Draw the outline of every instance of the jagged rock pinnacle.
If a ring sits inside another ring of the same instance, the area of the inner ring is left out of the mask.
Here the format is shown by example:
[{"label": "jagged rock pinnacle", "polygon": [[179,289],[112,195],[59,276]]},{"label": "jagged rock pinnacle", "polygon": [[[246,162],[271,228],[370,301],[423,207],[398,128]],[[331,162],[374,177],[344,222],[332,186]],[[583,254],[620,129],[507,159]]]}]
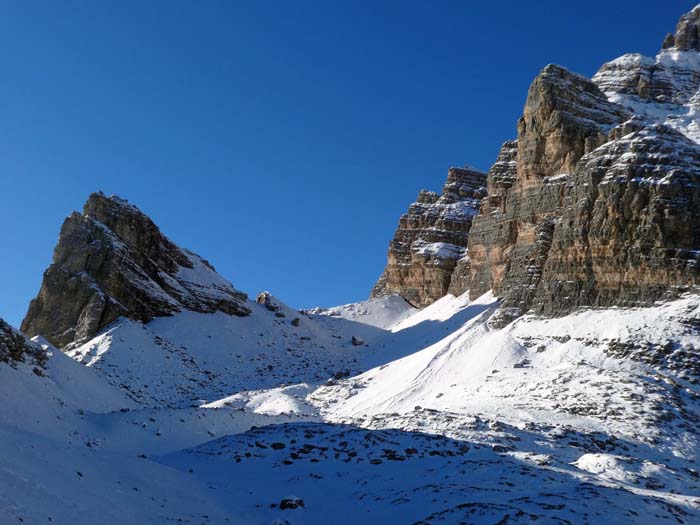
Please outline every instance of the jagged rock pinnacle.
[{"label": "jagged rock pinnacle", "polygon": [[[450,289],[453,272],[459,261],[465,258],[469,231],[473,217],[477,214],[481,200],[485,194],[486,175],[471,168],[450,168],[442,195],[424,190],[419,193],[417,200],[402,217],[393,239],[390,244],[386,268],[371,292],[373,297],[397,294],[415,306],[423,307],[445,295]],[[454,293],[463,286],[463,280],[453,286]]]}]

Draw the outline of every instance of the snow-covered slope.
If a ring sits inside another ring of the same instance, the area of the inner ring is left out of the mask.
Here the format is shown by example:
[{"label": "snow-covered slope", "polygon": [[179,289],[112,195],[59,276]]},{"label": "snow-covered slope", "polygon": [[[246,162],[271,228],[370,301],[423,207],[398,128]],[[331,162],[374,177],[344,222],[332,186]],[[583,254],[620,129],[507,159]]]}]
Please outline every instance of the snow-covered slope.
[{"label": "snow-covered slope", "polygon": [[309,314],[332,316],[385,329],[390,329],[398,323],[415,313],[416,309],[398,295],[390,295],[371,299],[361,302],[348,304],[330,308],[316,308],[308,310]]},{"label": "snow-covered slope", "polygon": [[124,413],[138,407],[122,391],[107,384],[92,370],[78,364],[58,351],[50,351],[45,366],[40,373],[31,363],[0,363],[0,397],[4,401],[0,416],[0,450],[2,454],[0,473],[0,523],[106,523],[160,523],[182,519],[203,521],[202,513],[210,514],[215,523],[225,523],[227,518],[208,498],[204,489],[185,475],[137,457],[136,453],[116,454],[103,448],[91,423],[92,418]]},{"label": "snow-covered slope", "polygon": [[[700,297],[694,296],[644,309],[585,310],[557,320],[525,317],[500,330],[488,327],[499,302],[488,294],[472,302],[465,296],[448,296],[384,330],[338,316],[301,314],[299,326],[290,325],[295,312],[279,303],[284,318],[257,304],[248,318],[188,313],[140,325],[121,321],[101,337],[73,353],[86,367],[51,349],[44,376],[34,373],[30,364],[0,365],[0,388],[7,407],[0,412],[0,449],[14,451],[2,464],[0,502],[13,520],[28,523],[93,523],[159,523],[181,520],[197,523],[351,524],[359,521],[403,523],[692,523],[700,519],[700,442],[697,431],[700,421]],[[279,375],[262,373],[271,357],[282,355],[274,365],[290,367],[306,354],[289,357],[284,350],[301,336],[315,338],[308,382],[280,387],[305,371]],[[327,380],[329,370],[341,369],[349,360],[363,374]],[[348,340],[352,331],[368,338],[367,346],[355,346]]]},{"label": "snow-covered slope", "polygon": [[[362,363],[376,351],[369,342],[385,331],[379,328],[340,317],[303,314],[276,300],[280,310],[271,311],[263,305],[248,301],[246,306],[253,312],[247,317],[230,316],[220,312],[209,314],[186,311],[168,317],[158,318],[146,324],[122,318],[99,336],[68,352],[71,357],[94,369],[111,383],[126,390],[132,398],[148,406],[185,407],[213,401],[239,391],[275,387],[284,384],[302,382],[322,382],[333,376],[355,374],[368,368]],[[400,318],[406,307],[403,301],[398,308],[386,308],[385,319]],[[365,342],[361,345],[353,344],[353,337]]]},{"label": "snow-covered slope", "polygon": [[[421,351],[342,383],[363,383],[363,388],[348,400],[334,404],[333,413],[346,415],[379,413],[388,408],[396,412],[412,411],[415,405],[443,410],[475,411],[488,409],[510,423],[524,419],[522,411],[511,406],[520,404],[518,386],[536,382],[543,391],[536,397],[528,389],[525,396],[533,412],[527,420],[538,421],[535,405],[541,403],[546,420],[552,422],[552,413],[559,413],[566,423],[574,423],[568,419],[572,415],[578,421],[578,412],[565,405],[570,401],[578,407],[583,399],[595,396],[600,386],[601,400],[590,399],[611,409],[619,401],[623,411],[624,403],[607,395],[618,374],[645,375],[652,373],[671,374],[677,383],[691,390],[700,378],[696,376],[700,359],[694,351],[700,341],[692,323],[700,316],[700,302],[695,295],[684,299],[645,309],[586,310],[560,319],[523,318],[501,330],[491,330],[487,323],[488,311],[468,322],[444,339]],[[545,389],[559,383],[566,384],[566,397],[550,393]],[[630,425],[630,435],[637,431],[640,420],[634,417],[620,417]],[[639,365],[641,358],[657,364],[658,368]],[[623,383],[614,390],[617,396],[627,386]],[[490,302],[489,295],[474,302]],[[598,378],[591,384],[588,380],[592,374]],[[625,360],[611,359],[620,356],[631,357]],[[342,387],[334,386],[324,389],[329,391]],[[335,399],[344,397],[332,392]],[[581,381],[580,390],[574,388]]]},{"label": "snow-covered slope", "polygon": [[[206,480],[213,498],[245,523],[326,524],[350,525],[358,523],[449,524],[490,525],[501,523],[517,524],[642,523],[692,523],[698,514],[690,510],[697,503],[687,496],[652,490],[629,483],[638,471],[655,472],[655,466],[617,462],[625,468],[625,484],[608,480],[585,469],[572,466],[549,465],[548,455],[510,453],[505,447],[487,446],[430,433],[410,432],[397,429],[369,430],[352,426],[304,423],[267,427],[208,443],[194,449],[160,458],[162,462],[184,472],[193,471]],[[518,436],[533,442],[538,435],[522,433]],[[479,427],[488,429],[488,422],[480,422]]]},{"label": "snow-covered slope", "polygon": [[166,453],[201,444],[214,438],[248,430],[254,426],[288,421],[289,417],[273,418],[231,409],[212,410],[191,408],[172,410],[166,408],[148,409],[133,400],[128,391],[107,383],[96,369],[84,366],[47,345],[47,358],[40,368],[33,361],[0,363],[0,398],[4,401],[0,410],[0,523],[116,524],[209,523],[220,524],[237,522],[230,514],[220,509],[200,480],[148,459],[151,453]]},{"label": "snow-covered slope", "polygon": [[[492,448],[508,457],[539,465],[538,479],[565,474],[569,479],[584,478],[598,487],[615,488],[643,505],[655,500],[653,517],[638,520],[628,513],[636,504],[617,516],[621,523],[693,522],[700,519],[700,479],[697,466],[700,459],[700,368],[699,297],[691,297],[645,309],[587,310],[559,319],[523,318],[501,330],[491,330],[488,325],[488,310],[445,338],[419,352],[356,377],[317,389],[309,398],[324,420],[371,429],[394,428],[409,432],[426,432]],[[579,523],[596,522],[594,508],[570,498],[565,507],[578,507]],[[470,481],[477,487],[491,481],[489,474],[474,470]],[[514,471],[510,481],[517,486],[524,481]],[[611,500],[618,506],[622,499],[615,497]],[[467,520],[468,513],[457,514]]]},{"label": "snow-covered slope", "polygon": [[412,338],[430,337],[428,347],[355,377],[334,381],[315,390],[309,384],[238,394],[213,405],[263,414],[293,412],[302,422],[266,426],[153,459],[186,472],[193,471],[207,483],[216,502],[251,523],[348,524],[360,521],[403,523],[694,523],[700,519],[700,440],[697,432],[700,416],[699,296],[694,296],[644,309],[587,310],[556,320],[525,317],[502,329],[490,329],[488,322],[498,303],[488,294],[471,304],[465,297],[448,297],[403,321],[374,344],[406,346]]}]

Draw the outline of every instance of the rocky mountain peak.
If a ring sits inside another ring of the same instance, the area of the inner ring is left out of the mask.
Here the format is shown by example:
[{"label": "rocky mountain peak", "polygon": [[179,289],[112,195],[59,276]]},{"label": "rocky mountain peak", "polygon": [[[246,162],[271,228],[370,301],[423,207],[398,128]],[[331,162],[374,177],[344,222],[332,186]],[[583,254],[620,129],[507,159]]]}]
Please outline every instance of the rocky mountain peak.
[{"label": "rocky mountain peak", "polygon": [[146,322],[156,317],[171,315],[183,309],[206,313],[220,311],[233,315],[246,315],[251,312],[245,304],[246,296],[221,277],[208,262],[192,252],[178,247],[164,235],[151,219],[124,199],[95,192],[88,198],[82,214],[75,212],[64,221],[51,266],[46,270],[39,294],[31,303],[21,329],[30,336],[41,335],[53,344],[61,347],[89,339],[120,316]]},{"label": "rocky mountain peak", "polygon": [[460,261],[465,259],[469,232],[473,217],[477,214],[482,199],[486,193],[486,174],[469,167],[459,168],[452,167],[448,171],[448,175],[441,194],[422,190],[407,212],[401,218],[393,239],[390,243],[387,266],[372,291],[372,297],[398,294],[414,306],[423,307],[445,295],[450,289],[454,271]]},{"label": "rocky mountain peak", "polygon": [[447,186],[438,200],[423,194],[402,219],[390,248],[389,263],[374,291],[399,293],[419,307],[439,298],[450,273],[448,293],[458,294],[468,289],[473,300],[491,289],[503,301],[493,324],[504,324],[528,311],[554,316],[563,315],[583,306],[642,306],[700,287],[700,224],[697,211],[700,204],[700,5],[684,16],[656,58],[630,53],[603,65],[591,80],[559,66],[548,64],[532,82],[517,127],[517,140],[505,142],[486,180],[487,196],[461,233],[468,247],[457,250],[447,264],[417,257],[425,252],[425,238],[431,239],[435,224],[424,219],[429,208],[438,206],[449,192]]},{"label": "rocky mountain peak", "polygon": [[700,207],[700,149],[699,145],[700,57],[697,47],[697,23],[700,7],[682,18],[673,44],[654,58],[628,54],[604,65],[591,81],[557,66],[547,66],[532,82],[518,127],[517,154],[507,142],[489,174],[488,193],[469,235],[470,276],[468,285],[472,299],[491,289],[502,299],[502,307],[493,324],[504,324],[528,311],[554,316],[566,314],[581,306],[638,306],[674,296],[700,284],[700,238],[693,232],[700,227],[697,211]]},{"label": "rocky mountain peak", "polygon": [[610,103],[595,83],[560,66],[550,64],[543,69],[530,85],[522,116],[518,123],[518,183],[523,186],[536,184],[539,179],[561,173],[570,173],[582,156],[606,141],[606,133],[613,126],[625,120],[627,116],[621,107]]},{"label": "rocky mountain peak", "polygon": [[674,34],[669,33],[664,40],[663,45],[663,49],[676,49],[682,51],[700,51],[700,4],[679,18]]},{"label": "rocky mountain peak", "polygon": [[191,263],[183,251],[176,246],[162,234],[160,230],[151,219],[126,200],[116,196],[107,196],[99,192],[90,195],[83,208],[83,216],[104,226],[112,232],[124,243],[132,249],[135,255],[141,258],[140,265],[145,264],[150,260],[160,267],[173,271],[179,266],[191,267]]}]

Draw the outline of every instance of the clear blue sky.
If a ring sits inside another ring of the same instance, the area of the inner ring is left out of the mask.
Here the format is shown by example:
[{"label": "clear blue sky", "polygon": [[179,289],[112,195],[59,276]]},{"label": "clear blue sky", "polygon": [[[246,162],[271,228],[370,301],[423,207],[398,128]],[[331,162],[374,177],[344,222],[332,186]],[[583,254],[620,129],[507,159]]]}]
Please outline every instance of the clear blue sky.
[{"label": "clear blue sky", "polygon": [[0,196],[0,315],[17,326],[38,289],[63,220],[95,190],[118,194],[145,210],[176,243],[202,254],[239,288],[251,294],[267,288],[293,306],[331,305],[365,299],[383,267],[388,243],[400,216],[421,188],[440,189],[449,166],[469,164],[487,170],[503,140],[513,137],[530,81],[550,61],[591,76],[601,63],[627,52],[654,54],[691,2],[590,0],[586,2],[378,1],[251,1],[246,2],[106,1],[3,2],[0,14]]}]

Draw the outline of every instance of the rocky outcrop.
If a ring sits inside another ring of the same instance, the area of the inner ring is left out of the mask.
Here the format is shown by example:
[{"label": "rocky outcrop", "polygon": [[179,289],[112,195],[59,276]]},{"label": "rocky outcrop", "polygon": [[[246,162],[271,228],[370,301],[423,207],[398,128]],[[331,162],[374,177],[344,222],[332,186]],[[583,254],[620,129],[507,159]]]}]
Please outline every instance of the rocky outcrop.
[{"label": "rocky outcrop", "polygon": [[205,312],[221,311],[233,315],[248,315],[250,311],[245,304],[246,296],[217,274],[212,266],[198,255],[178,247],[162,234],[157,226],[141,211],[123,199],[96,193],[89,197],[82,214],[75,212],[68,217],[63,224],[51,266],[46,270],[39,294],[31,303],[21,329],[30,336],[41,335],[53,344],[60,347],[87,340],[121,316],[145,322],[157,317],[171,315],[182,310]]},{"label": "rocky outcrop", "polygon": [[662,50],[654,57],[648,57],[638,54],[627,54],[603,65],[592,79],[608,97],[612,101],[622,106],[631,113],[644,116],[657,123],[662,123],[679,131],[695,142],[700,142],[700,130],[697,124],[700,107],[700,45],[698,45],[698,27],[700,27],[700,5],[681,18],[677,26],[676,33],[667,37]]},{"label": "rocky outcrop", "polygon": [[562,199],[570,182],[570,174],[582,156],[594,150],[607,140],[607,130],[627,117],[622,109],[610,103],[592,81],[551,64],[535,79],[529,91],[523,115],[518,124],[518,139],[504,144],[488,178],[488,197],[483,201],[479,216],[474,221],[469,243],[471,284],[470,295],[475,298],[492,288],[497,295],[505,297],[504,311],[519,312],[529,308],[540,280],[556,221],[561,214]]},{"label": "rocky outcrop", "polygon": [[564,173],[572,173],[578,160],[585,154],[607,141],[606,133],[610,128],[624,120],[625,114],[622,108],[609,102],[596,84],[582,76],[570,72],[560,66],[548,65],[531,84],[522,116],[518,123],[517,179],[514,184],[522,190],[539,185],[544,178]]},{"label": "rocky outcrop", "polygon": [[0,319],[0,362],[7,363],[13,365],[23,362],[33,364],[44,368],[47,358],[47,354],[40,346],[30,341],[23,335],[15,330],[9,325],[4,320]]},{"label": "rocky outcrop", "polygon": [[677,24],[676,29],[674,34],[668,34],[665,39],[663,45],[663,49],[676,49],[684,51],[700,51],[700,6],[697,6],[688,13],[682,16]]},{"label": "rocky outcrop", "polygon": [[[390,244],[387,265],[382,275],[372,290],[371,297],[398,294],[414,306],[423,307],[442,297],[450,290],[454,269],[459,266],[461,275],[467,275],[463,268],[468,265],[466,250],[472,219],[477,214],[480,203],[485,194],[486,175],[470,168],[450,168],[441,196],[434,192],[421,191],[416,202],[410,206],[408,212],[401,217],[398,228]],[[452,290],[463,287],[465,282],[456,277]]]},{"label": "rocky outcrop", "polygon": [[533,305],[538,313],[559,315],[581,305],[600,306],[636,306],[650,304],[659,299],[672,296],[700,284],[700,148],[680,133],[665,126],[634,119],[613,130],[610,141],[582,159],[565,194],[561,218],[555,223],[542,281]]},{"label": "rocky outcrop", "polygon": [[631,54],[605,65],[592,81],[557,66],[547,66],[532,84],[518,128],[517,143],[507,141],[488,177],[488,193],[469,233],[470,295],[474,298],[491,288],[503,301],[496,324],[503,324],[527,311],[558,316],[582,306],[627,306],[648,304],[700,285],[700,150],[697,132],[700,123],[694,102],[700,99],[700,58],[696,37],[700,8],[682,18],[672,44],[654,60]]}]

